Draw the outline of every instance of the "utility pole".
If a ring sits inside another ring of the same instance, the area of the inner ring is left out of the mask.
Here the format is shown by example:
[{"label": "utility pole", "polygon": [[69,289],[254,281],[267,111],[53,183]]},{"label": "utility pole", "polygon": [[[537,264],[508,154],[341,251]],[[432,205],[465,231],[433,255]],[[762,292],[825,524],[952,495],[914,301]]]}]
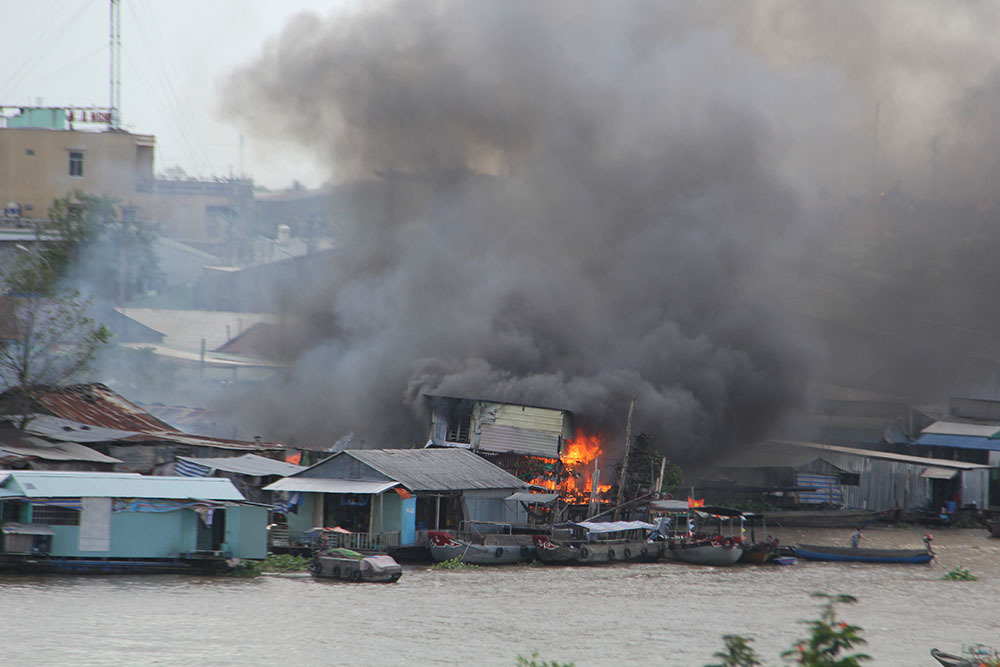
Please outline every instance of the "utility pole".
[{"label": "utility pole", "polygon": [[872,183],[873,193],[873,197],[877,200],[880,194],[878,182],[879,180],[879,148],[878,144],[880,103],[877,101],[875,107],[873,147]]},{"label": "utility pole", "polygon": [[631,424],[634,407],[637,397],[633,396],[630,402],[628,413],[626,426],[625,449],[622,465],[622,469],[616,503],[616,508],[614,513],[613,520],[617,522],[618,516],[618,508],[622,505],[623,501],[625,487],[631,439]]},{"label": "utility pole", "polygon": [[110,117],[109,126],[114,130],[121,126],[121,25],[120,0],[110,0],[110,24],[109,28],[110,64],[109,80],[110,86]]}]

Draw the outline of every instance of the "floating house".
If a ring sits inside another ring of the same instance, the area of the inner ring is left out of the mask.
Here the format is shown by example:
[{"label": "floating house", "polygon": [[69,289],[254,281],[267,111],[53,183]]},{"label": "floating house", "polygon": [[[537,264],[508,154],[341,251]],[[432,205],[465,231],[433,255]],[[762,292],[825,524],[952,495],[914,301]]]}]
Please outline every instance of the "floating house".
[{"label": "floating house", "polygon": [[268,507],[248,503],[228,479],[142,476],[134,473],[115,473],[7,470],[0,473],[0,568],[78,572],[154,572],[222,569],[236,559],[263,559],[267,555],[266,538]]},{"label": "floating house", "polygon": [[871,450],[805,442],[776,441],[753,450],[739,453],[716,463],[711,481],[699,485],[700,492],[713,493],[713,498],[730,490],[745,489],[753,492],[759,498],[763,493],[782,507],[810,508],[831,507],[861,510],[898,510],[911,511],[940,506],[955,498],[960,506],[973,506],[985,510],[988,500],[991,466],[948,459],[929,458]]},{"label": "floating house", "polygon": [[497,466],[465,449],[397,449],[345,450],[299,472],[264,487],[264,491],[283,492],[296,501],[287,514],[289,531],[293,538],[315,528],[333,529],[326,538],[335,545],[367,550],[387,550],[397,546],[426,543],[426,529],[460,529],[467,522],[526,522],[525,507],[515,494],[527,487],[525,483]]}]

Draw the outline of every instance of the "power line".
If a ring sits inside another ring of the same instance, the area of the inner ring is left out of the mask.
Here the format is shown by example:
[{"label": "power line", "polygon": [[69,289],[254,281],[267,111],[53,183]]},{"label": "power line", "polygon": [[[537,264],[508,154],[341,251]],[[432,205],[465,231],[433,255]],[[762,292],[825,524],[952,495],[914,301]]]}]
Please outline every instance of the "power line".
[{"label": "power line", "polygon": [[[26,51],[28,61],[9,78],[0,89],[6,88],[9,84],[11,88],[16,88],[44,59],[32,56],[39,47],[44,44],[47,50],[60,43],[61,38],[67,34],[67,26],[76,22],[79,17],[93,4],[94,0],[90,2],[82,4],[76,13],[68,17],[60,24],[51,23],[48,31],[39,31],[38,37]],[[57,36],[50,37],[50,32]]]}]

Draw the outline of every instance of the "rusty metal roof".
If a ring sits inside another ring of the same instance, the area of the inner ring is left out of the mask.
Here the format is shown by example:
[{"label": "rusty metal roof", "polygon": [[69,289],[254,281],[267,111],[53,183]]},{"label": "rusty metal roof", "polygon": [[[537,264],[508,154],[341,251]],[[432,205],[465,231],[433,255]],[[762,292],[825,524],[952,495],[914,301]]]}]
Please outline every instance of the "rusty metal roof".
[{"label": "rusty metal roof", "polygon": [[36,387],[29,390],[29,395],[50,413],[58,417],[91,425],[127,431],[175,431],[173,427],[157,418],[100,383],[74,385],[63,387]]}]

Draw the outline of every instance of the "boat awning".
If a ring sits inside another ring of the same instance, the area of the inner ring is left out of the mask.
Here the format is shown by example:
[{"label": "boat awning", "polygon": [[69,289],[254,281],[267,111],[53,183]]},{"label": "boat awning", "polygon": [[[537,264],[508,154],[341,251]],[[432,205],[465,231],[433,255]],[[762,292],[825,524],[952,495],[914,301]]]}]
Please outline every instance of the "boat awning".
[{"label": "boat awning", "polygon": [[924,469],[920,476],[923,478],[934,479],[952,479],[959,471],[955,469],[931,466]]},{"label": "boat awning", "polygon": [[503,499],[509,501],[519,501],[529,503],[537,503],[546,504],[552,502],[560,497],[558,493],[535,493],[528,491],[519,491]]},{"label": "boat awning", "polygon": [[351,494],[379,494],[400,484],[395,481],[373,481],[299,477],[295,476],[279,480],[267,486],[262,490],[271,491],[280,491],[326,493]]},{"label": "boat awning", "polygon": [[0,531],[4,534],[36,535],[51,536],[55,534],[52,528],[48,525],[34,524],[29,524],[14,522],[6,522],[0,527]]},{"label": "boat awning", "polygon": [[580,522],[576,524],[592,533],[603,533],[642,529],[652,529],[656,527],[652,524],[640,521],[620,521],[616,522]]}]

